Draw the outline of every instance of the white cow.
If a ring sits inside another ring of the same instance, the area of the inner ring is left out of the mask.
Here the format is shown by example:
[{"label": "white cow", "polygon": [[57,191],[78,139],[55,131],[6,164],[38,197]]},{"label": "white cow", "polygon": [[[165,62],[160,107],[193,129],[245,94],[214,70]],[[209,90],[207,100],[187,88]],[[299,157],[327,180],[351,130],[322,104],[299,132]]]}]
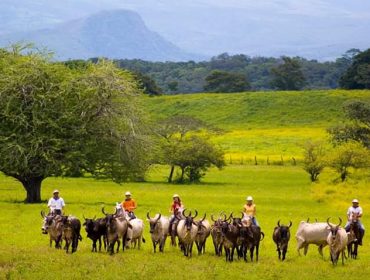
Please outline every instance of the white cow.
[{"label": "white cow", "polygon": [[348,236],[346,230],[340,226],[342,222],[341,218],[339,218],[340,222],[339,224],[334,226],[330,224],[329,223],[329,219],[328,217],[327,224],[330,228],[330,232],[327,238],[327,243],[329,244],[330,250],[331,260],[334,266],[335,265],[336,265],[338,261],[340,254],[342,257],[342,264],[344,264],[345,250],[347,246],[348,240]]},{"label": "white cow", "polygon": [[183,251],[185,256],[191,257],[192,255],[192,249],[196,236],[198,232],[198,227],[195,223],[195,219],[198,213],[195,209],[195,216],[191,216],[191,211],[188,216],[184,214],[185,210],[183,210],[182,215],[186,218],[184,219],[179,221],[177,228],[177,233],[179,240],[181,243],[181,248]]},{"label": "white cow", "polygon": [[129,220],[129,224],[131,225],[131,229],[130,226],[127,231],[127,240],[126,246],[129,247],[132,245],[134,249],[136,246],[137,243],[139,251],[141,246],[141,242],[142,240],[145,244],[145,238],[144,240],[143,235],[144,225],[143,220],[137,218]]},{"label": "white cow", "polygon": [[169,221],[168,217],[165,217],[160,214],[157,214],[154,218],[150,218],[149,213],[148,211],[147,215],[150,227],[150,232],[153,245],[154,253],[156,252],[156,246],[159,245],[159,248],[160,252],[163,252],[165,244],[166,239],[169,231]]},{"label": "white cow", "polygon": [[300,255],[300,249],[304,248],[304,255],[308,254],[307,253],[309,244],[314,244],[318,246],[319,253],[323,256],[322,250],[327,244],[327,238],[330,232],[330,228],[327,223],[309,223],[305,221],[301,221],[299,225],[296,233],[297,247],[298,254]]}]

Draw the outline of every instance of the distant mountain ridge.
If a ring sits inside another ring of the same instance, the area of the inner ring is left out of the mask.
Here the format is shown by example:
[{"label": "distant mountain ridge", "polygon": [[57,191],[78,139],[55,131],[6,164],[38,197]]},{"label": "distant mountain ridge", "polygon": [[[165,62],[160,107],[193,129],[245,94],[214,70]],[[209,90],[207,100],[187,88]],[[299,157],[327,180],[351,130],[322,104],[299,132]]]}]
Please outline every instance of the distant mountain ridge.
[{"label": "distant mountain ridge", "polygon": [[85,59],[93,57],[105,57],[113,59],[121,58],[134,59],[134,58],[152,61],[176,61],[189,60],[202,57],[194,54],[187,53],[179,48],[156,33],[148,29],[142,19],[136,12],[121,9],[119,10],[113,10],[103,11],[85,18],[70,21],[50,27],[50,28],[26,32],[19,32],[11,34],[4,34],[0,36],[0,45],[5,46],[15,42],[33,42],[38,46],[45,47],[55,52],[55,58],[59,60],[76,59]]}]

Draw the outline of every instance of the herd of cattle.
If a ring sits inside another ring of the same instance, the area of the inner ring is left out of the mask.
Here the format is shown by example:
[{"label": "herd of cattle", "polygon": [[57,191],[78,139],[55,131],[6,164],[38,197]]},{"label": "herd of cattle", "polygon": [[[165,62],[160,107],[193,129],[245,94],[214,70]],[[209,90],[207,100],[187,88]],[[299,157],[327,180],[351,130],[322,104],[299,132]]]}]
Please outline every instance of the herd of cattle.
[{"label": "herd of cattle", "polygon": [[[147,216],[150,228],[150,232],[154,253],[158,245],[160,253],[164,251],[166,240],[168,236],[172,246],[179,246],[185,256],[191,257],[193,245],[195,243],[199,254],[204,254],[207,237],[211,236],[216,256],[221,256],[224,250],[226,261],[233,262],[235,250],[238,258],[242,258],[247,261],[249,251],[249,259],[258,261],[259,245],[265,236],[260,227],[253,224],[251,218],[244,213],[239,217],[234,217],[232,212],[229,216],[221,212],[216,218],[211,214],[212,225],[206,218],[206,214],[200,219],[196,219],[198,215],[197,210],[193,215],[185,209],[175,217],[174,222],[170,223],[170,219],[160,214],[151,217],[148,211]],[[146,241],[143,236],[144,228],[144,221],[138,218],[131,219],[123,210],[118,209],[112,214],[105,212],[103,206],[102,211],[104,218],[84,218],[83,225],[88,236],[92,241],[92,251],[97,253],[97,241],[101,252],[102,242],[105,249],[111,254],[119,251],[122,241],[122,251],[131,247],[140,249],[141,243]],[[349,233],[340,226],[343,221],[339,218],[339,225],[331,224],[329,217],[326,222],[316,222],[310,224],[309,220],[300,222],[296,235],[298,254],[303,247],[306,256],[309,244],[317,245],[321,256],[323,247],[327,245],[330,247],[331,262],[336,265],[341,255],[344,264],[345,252],[346,248],[350,257],[356,258],[359,234],[357,224],[351,224]],[[81,221],[73,216],[54,215],[41,212],[43,219],[42,232],[50,236],[50,247],[55,241],[55,248],[61,248],[64,240],[66,253],[72,245],[71,253],[75,252],[82,237],[80,233],[81,227]],[[279,259],[285,260],[290,238],[290,229],[292,222],[287,225],[281,225],[279,220],[273,232],[273,240],[276,244]]]}]

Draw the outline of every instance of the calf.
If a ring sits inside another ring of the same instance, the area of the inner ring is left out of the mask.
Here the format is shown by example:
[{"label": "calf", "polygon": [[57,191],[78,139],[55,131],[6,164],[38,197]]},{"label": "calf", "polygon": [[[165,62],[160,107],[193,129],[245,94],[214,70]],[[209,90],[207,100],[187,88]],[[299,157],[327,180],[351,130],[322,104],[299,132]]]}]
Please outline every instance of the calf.
[{"label": "calf", "polygon": [[329,217],[327,220],[327,224],[330,228],[330,232],[327,238],[327,242],[330,248],[331,262],[332,260],[333,265],[336,265],[338,261],[340,254],[342,258],[342,264],[344,264],[345,251],[348,241],[348,237],[346,232],[345,229],[340,227],[340,226],[342,222],[341,218],[339,218],[340,223],[339,224],[334,226],[329,223]]},{"label": "calf", "polygon": [[198,250],[198,253],[199,255],[203,253],[204,254],[205,253],[205,249],[206,241],[210,234],[211,228],[210,223],[205,219],[206,217],[206,213],[203,218],[199,221],[196,221],[195,224],[197,225],[198,229],[197,234],[195,238],[195,242]]},{"label": "calf", "polygon": [[50,242],[50,247],[52,247],[52,243],[54,240],[55,244],[55,248],[59,249],[61,248],[62,238],[63,224],[62,226],[61,219],[62,218],[60,215],[48,214],[47,217],[43,211],[41,211],[41,216],[45,219],[43,220],[42,233],[45,234],[49,234]]},{"label": "calf", "polygon": [[91,239],[93,243],[92,246],[92,252],[97,252],[97,248],[96,244],[98,240],[99,242],[99,253],[101,250],[101,237],[103,237],[104,249],[106,249],[106,225],[101,221],[105,219],[104,218],[100,218],[96,220],[95,221],[95,217],[92,219],[86,218],[84,217],[85,221],[83,225],[87,234],[87,237]]},{"label": "calf", "polygon": [[166,240],[169,230],[169,220],[168,218],[161,215],[162,214],[157,214],[154,218],[150,218],[149,212],[148,211],[147,216],[150,227],[150,232],[153,245],[154,253],[156,252],[156,248],[158,244],[159,246],[159,251],[163,253]]},{"label": "calf", "polygon": [[[292,224],[291,220],[288,226],[282,225],[280,225],[280,219],[277,223],[277,228],[276,226],[273,232],[273,240],[275,243],[277,247],[278,255],[280,261],[281,258],[284,262],[285,259],[288,247],[288,243],[290,238],[290,228]],[[282,254],[282,259],[281,257]]]},{"label": "calf", "polygon": [[81,225],[80,220],[75,217],[71,216],[62,216],[62,218],[61,222],[63,225],[63,238],[66,242],[65,246],[66,252],[67,254],[69,251],[69,246],[72,245],[72,248],[71,253],[73,253],[77,251],[78,243],[79,240],[82,241],[82,238],[80,234]]},{"label": "calf", "polygon": [[143,221],[140,219],[137,218],[129,220],[129,225],[132,226],[128,228],[127,233],[128,247],[131,243],[135,249],[136,245],[136,243],[138,244],[138,248],[140,251],[141,243],[141,242],[145,243],[145,239],[143,238],[143,234],[144,226]]},{"label": "calf", "polygon": [[[213,215],[211,215],[211,220],[214,222],[212,226],[211,227],[211,232],[210,232],[212,239],[215,251],[215,253],[217,256],[221,256],[222,255],[223,237],[221,229],[223,220],[219,216],[217,220],[214,220]],[[226,221],[226,217],[225,215],[225,219]]]}]

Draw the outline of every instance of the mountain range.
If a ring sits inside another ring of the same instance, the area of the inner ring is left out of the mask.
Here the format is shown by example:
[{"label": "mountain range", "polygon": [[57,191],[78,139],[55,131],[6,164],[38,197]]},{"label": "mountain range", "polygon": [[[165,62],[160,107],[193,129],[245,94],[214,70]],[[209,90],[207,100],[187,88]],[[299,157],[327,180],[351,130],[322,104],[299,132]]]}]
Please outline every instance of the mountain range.
[{"label": "mountain range", "polygon": [[188,53],[182,50],[162,37],[158,34],[148,29],[138,14],[134,12],[126,10],[114,10],[112,11],[103,11],[81,19],[71,20],[66,22],[53,25],[49,28],[0,35],[0,46],[6,46],[16,42],[33,42],[39,47],[44,47],[54,52],[56,60],[81,59],[85,59],[95,57],[105,57],[115,59],[123,58],[132,59],[138,58],[151,61],[175,61],[184,60],[199,59],[203,56]]},{"label": "mountain range", "polygon": [[[99,21],[91,23],[104,15],[116,15],[117,10],[129,10],[138,14],[142,20],[141,25],[149,29],[138,34],[151,34],[148,38],[148,47],[136,37],[132,46],[134,50],[117,53],[123,58],[138,58],[160,60],[185,60],[189,58],[196,60],[226,52],[232,54],[241,53],[252,56],[279,56],[283,55],[298,56],[321,60],[332,60],[340,56],[350,48],[366,49],[370,47],[370,23],[370,2],[361,0],[307,0],[303,1],[291,0],[266,0],[262,1],[250,0],[175,0],[65,0],[61,1],[39,0],[1,0],[0,5],[0,44],[8,43],[10,40],[22,38],[37,39],[56,50],[60,57],[75,57],[69,53],[63,54],[70,44],[74,49],[73,55],[85,57],[95,53],[90,48],[101,50],[104,46],[91,46],[91,37],[102,36],[95,43],[111,38],[106,44],[131,46],[126,42],[119,44],[125,34],[119,32],[125,29],[120,25],[124,20],[106,18],[103,22],[108,23],[109,28],[98,27]],[[85,38],[79,36],[91,27],[93,27],[86,43]],[[153,46],[163,48],[161,53],[154,55]],[[152,55],[142,56],[149,49],[153,49]],[[118,55],[108,49],[102,54]],[[144,46],[141,52],[135,52],[139,46]],[[138,29],[127,29],[132,33]],[[168,45],[168,50],[162,47]],[[115,35],[120,39],[114,40]]]}]

